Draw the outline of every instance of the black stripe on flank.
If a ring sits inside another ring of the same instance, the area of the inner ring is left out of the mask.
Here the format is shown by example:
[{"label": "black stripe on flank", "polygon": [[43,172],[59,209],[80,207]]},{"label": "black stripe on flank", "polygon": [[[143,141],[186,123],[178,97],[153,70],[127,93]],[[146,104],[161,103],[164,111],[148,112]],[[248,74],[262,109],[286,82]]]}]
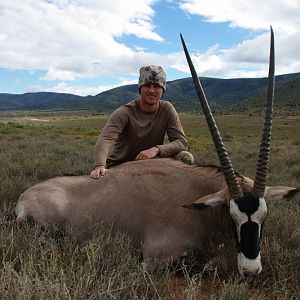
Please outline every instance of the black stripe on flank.
[{"label": "black stripe on flank", "polygon": [[184,208],[188,208],[191,209],[204,211],[209,209],[210,208],[212,207],[203,203],[190,203],[192,204],[183,205]]}]

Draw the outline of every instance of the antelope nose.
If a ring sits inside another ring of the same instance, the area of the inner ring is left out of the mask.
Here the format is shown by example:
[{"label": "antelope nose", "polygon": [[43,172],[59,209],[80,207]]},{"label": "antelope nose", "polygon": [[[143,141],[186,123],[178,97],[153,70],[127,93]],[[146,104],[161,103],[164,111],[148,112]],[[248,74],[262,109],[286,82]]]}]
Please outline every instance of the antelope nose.
[{"label": "antelope nose", "polygon": [[260,254],[254,259],[250,259],[246,257],[245,257],[243,253],[239,253],[238,256],[238,268],[241,275],[242,276],[248,277],[249,276],[258,275],[262,270],[260,258]]},{"label": "antelope nose", "polygon": [[257,275],[261,272],[261,268],[256,268],[258,269],[251,269],[253,270],[245,269],[243,270],[243,274],[241,274],[245,277],[248,277]]}]

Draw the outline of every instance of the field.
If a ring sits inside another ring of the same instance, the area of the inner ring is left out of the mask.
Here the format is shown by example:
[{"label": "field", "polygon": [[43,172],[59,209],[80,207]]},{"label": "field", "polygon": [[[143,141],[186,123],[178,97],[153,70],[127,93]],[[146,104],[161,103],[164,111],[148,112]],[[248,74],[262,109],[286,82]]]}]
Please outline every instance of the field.
[{"label": "field", "polygon": [[[20,193],[37,182],[56,176],[89,174],[91,170],[93,146],[108,116],[87,111],[69,112],[0,112],[0,160],[1,164],[0,175],[0,299],[7,299],[262,299],[299,299],[300,282],[300,196],[289,202],[280,202],[276,201],[268,203],[269,211],[262,239],[262,258],[263,272],[255,278],[242,279],[238,274],[235,259],[235,245],[231,233],[226,233],[219,237],[214,237],[206,246],[208,260],[201,271],[191,275],[184,265],[180,265],[182,275],[175,275],[175,271],[163,268],[159,274],[151,274],[143,268],[138,256],[131,250],[129,238],[121,233],[113,236],[110,231],[100,228],[92,240],[80,245],[69,236],[30,224],[17,226],[14,221],[13,209]],[[291,117],[277,116],[273,121],[272,150],[267,185],[279,185],[300,186],[300,117],[295,116]],[[235,169],[241,173],[253,178],[255,173],[256,163],[262,125],[262,116],[246,115],[224,115],[215,117]],[[199,164],[218,164],[217,157],[203,116],[198,114],[181,114],[180,116],[190,145],[190,149]]]}]

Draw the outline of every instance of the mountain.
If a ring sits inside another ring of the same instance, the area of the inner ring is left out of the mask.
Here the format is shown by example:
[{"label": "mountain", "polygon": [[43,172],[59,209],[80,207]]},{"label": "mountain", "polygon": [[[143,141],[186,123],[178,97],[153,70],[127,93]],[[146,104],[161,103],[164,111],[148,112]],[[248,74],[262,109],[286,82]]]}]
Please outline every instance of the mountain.
[{"label": "mountain", "polygon": [[0,110],[14,110],[25,109],[49,109],[66,108],[73,109],[73,107],[78,107],[78,108],[82,106],[83,97],[78,96],[70,94],[61,93],[43,92],[39,92],[35,93],[13,94],[0,93]]},{"label": "mountain", "polygon": [[[36,109],[41,110],[52,109],[61,110],[90,109],[101,111],[110,112],[121,105],[139,97],[137,84],[118,87],[101,93],[95,96],[91,96],[83,97],[70,94],[43,92],[19,94],[0,94],[0,110],[31,110]],[[229,79],[207,78],[201,78],[201,82],[205,91],[207,97],[213,107],[223,107],[234,110],[245,110],[256,107],[265,102],[265,94],[268,78],[251,78]],[[163,99],[168,100],[180,111],[194,111],[200,108],[196,95],[193,82],[191,78],[184,78],[168,82],[166,91],[163,96]],[[276,105],[286,106],[286,105],[298,107],[300,95],[300,73],[289,74],[276,76],[276,91],[275,93]]]},{"label": "mountain", "polygon": [[[300,110],[300,76],[295,78],[287,81],[279,85],[277,84],[274,95],[274,102],[275,112],[278,113],[299,114]],[[244,111],[255,112],[263,111],[266,101],[266,90],[264,92],[258,95],[245,100],[240,102],[233,105],[229,105],[226,109],[231,110],[242,112]]]}]

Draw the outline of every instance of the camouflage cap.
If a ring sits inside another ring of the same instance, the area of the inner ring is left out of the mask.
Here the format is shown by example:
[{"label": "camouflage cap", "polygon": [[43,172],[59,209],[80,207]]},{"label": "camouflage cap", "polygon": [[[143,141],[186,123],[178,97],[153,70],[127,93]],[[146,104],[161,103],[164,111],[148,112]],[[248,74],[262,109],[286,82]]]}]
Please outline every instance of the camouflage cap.
[{"label": "camouflage cap", "polygon": [[165,92],[166,88],[166,75],[162,67],[158,66],[151,65],[149,66],[141,67],[140,72],[138,87],[140,92],[141,85],[142,86],[148,83],[152,83],[157,84],[162,87]]}]

